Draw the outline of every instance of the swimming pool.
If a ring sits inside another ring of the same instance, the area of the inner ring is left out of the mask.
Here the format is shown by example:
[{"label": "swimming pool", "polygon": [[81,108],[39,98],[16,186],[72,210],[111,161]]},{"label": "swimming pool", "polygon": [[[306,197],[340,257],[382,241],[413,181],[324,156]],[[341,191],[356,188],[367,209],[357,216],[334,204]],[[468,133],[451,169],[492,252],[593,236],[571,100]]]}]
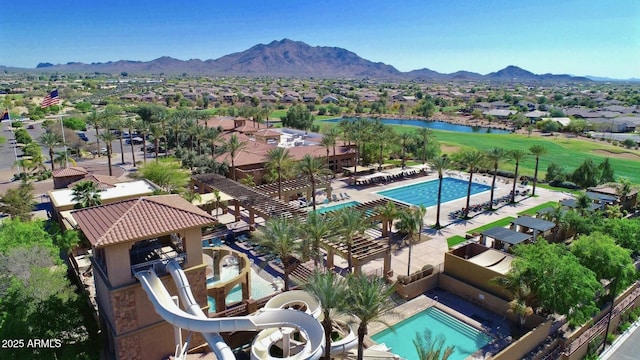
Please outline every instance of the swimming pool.
[{"label": "swimming pool", "polygon": [[331,206],[316,209],[316,212],[320,214],[324,214],[333,211],[349,207],[354,207],[360,204],[359,202],[355,201],[350,201],[348,202],[347,202]]},{"label": "swimming pool", "polygon": [[455,346],[454,352],[448,360],[460,360],[464,359],[492,341],[493,338],[434,307],[431,307],[399,323],[372,336],[373,340],[379,343],[385,343],[392,351],[408,360],[414,360],[419,359],[418,354],[412,341],[418,336],[423,337],[425,329],[430,329],[433,341],[439,336],[445,337],[444,347]]},{"label": "swimming pool", "polygon": [[[391,189],[378,192],[379,195],[413,205],[417,206],[422,205],[429,207],[437,204],[437,200],[439,179],[423,182]],[[468,181],[449,177],[443,178],[442,188],[441,203],[444,203],[466,197],[468,186]],[[490,186],[485,185],[473,182],[470,190],[472,195],[481,193],[490,190]]]},{"label": "swimming pool", "polygon": [[[271,283],[263,278],[251,267],[251,287],[250,291],[252,299],[259,299],[273,294],[277,291]],[[212,278],[207,278],[207,284],[209,285],[218,281],[222,281],[230,279],[239,274],[238,266],[230,266],[228,267],[223,267],[221,274],[221,280],[215,280]],[[227,304],[231,304],[242,301],[242,289],[241,284],[237,284],[227,296],[226,301]],[[215,299],[212,297],[208,297],[208,302],[211,310],[215,312]]]}]

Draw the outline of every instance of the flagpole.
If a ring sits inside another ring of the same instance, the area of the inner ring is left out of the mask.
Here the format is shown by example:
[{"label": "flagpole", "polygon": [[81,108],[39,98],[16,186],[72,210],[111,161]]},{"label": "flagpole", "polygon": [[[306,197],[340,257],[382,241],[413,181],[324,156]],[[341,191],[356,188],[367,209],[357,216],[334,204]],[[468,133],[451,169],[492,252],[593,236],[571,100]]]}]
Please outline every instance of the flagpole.
[{"label": "flagpole", "polygon": [[[65,168],[68,168],[67,148],[65,136],[64,132],[63,119],[61,114],[60,116],[60,120],[62,135],[63,143],[64,147],[65,161]],[[53,159],[52,160],[53,162]]]}]

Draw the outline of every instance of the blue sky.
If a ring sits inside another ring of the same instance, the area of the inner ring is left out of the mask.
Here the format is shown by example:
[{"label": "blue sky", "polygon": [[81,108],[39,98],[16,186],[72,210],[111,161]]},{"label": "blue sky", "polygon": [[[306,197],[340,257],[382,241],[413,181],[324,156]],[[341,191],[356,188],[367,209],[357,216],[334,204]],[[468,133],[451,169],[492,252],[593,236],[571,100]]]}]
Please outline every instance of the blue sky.
[{"label": "blue sky", "polygon": [[432,0],[391,1],[387,0],[296,1],[280,2],[230,0],[168,1],[159,0],[79,1],[7,0],[0,7],[0,65],[34,68],[40,62],[62,63],[77,61],[85,63],[115,61],[122,59],[148,61],[165,55],[184,60],[192,58],[210,59],[245,50],[254,45],[288,38],[316,46],[333,46],[347,49],[366,59],[391,65],[402,71],[427,68],[444,73],[466,70],[485,74],[513,64],[538,74],[545,73],[604,76],[616,78],[640,77],[640,0],[550,0],[520,1],[484,0],[480,1]]}]

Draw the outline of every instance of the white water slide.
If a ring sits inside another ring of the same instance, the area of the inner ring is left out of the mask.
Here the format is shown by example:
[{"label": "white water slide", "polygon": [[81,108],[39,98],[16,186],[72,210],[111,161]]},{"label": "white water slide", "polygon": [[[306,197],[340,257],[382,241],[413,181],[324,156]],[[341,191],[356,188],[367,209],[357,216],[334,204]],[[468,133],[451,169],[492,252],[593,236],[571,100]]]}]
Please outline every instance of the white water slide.
[{"label": "white water slide", "polygon": [[[320,323],[311,315],[304,312],[291,309],[264,309],[249,316],[221,318],[208,318],[201,309],[194,298],[185,275],[178,263],[171,261],[167,264],[167,269],[173,278],[176,284],[181,301],[187,310],[186,312],[176,305],[160,279],[152,269],[135,273],[153,305],[156,312],[166,321],[175,326],[183,329],[202,333],[214,353],[219,360],[234,360],[235,356],[219,334],[228,332],[245,331],[259,331],[268,329],[271,341],[267,344],[263,337],[259,336],[266,348],[279,341],[286,341],[283,335],[294,328],[301,332],[305,342],[291,344],[298,346],[297,353],[286,358],[292,360],[311,360],[318,359],[322,356],[324,348],[324,332]],[[283,359],[270,356],[268,352],[259,351],[251,354],[253,358],[270,360]],[[258,352],[261,357],[257,358]]]}]

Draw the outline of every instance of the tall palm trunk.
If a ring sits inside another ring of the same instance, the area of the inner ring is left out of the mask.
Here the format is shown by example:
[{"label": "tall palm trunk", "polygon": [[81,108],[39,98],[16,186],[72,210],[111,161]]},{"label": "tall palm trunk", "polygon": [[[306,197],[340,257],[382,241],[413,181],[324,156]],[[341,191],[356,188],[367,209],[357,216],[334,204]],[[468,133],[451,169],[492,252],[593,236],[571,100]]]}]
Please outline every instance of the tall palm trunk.
[{"label": "tall palm trunk", "polygon": [[329,350],[326,349],[331,349],[332,322],[329,309],[324,309],[324,317],[322,321],[323,326],[325,335],[325,343],[324,360],[331,360],[331,355]]},{"label": "tall palm trunk", "polygon": [[442,174],[439,174],[439,184],[438,188],[437,205],[436,223],[435,226],[437,229],[441,228],[440,220],[441,206],[441,200],[442,188],[443,178]]},{"label": "tall palm trunk", "polygon": [[282,200],[282,190],[281,183],[282,185],[281,171],[281,167],[278,165],[276,169],[277,170],[278,178],[278,199],[281,200]]},{"label": "tall palm trunk", "polygon": [[141,135],[143,146],[143,162],[146,166],[146,135],[144,131],[141,131]]},{"label": "tall palm trunk", "polygon": [[516,162],[514,177],[512,188],[511,197],[511,203],[515,203],[515,195],[516,183],[518,178],[519,162]]},{"label": "tall palm trunk", "polygon": [[538,176],[539,157],[540,156],[536,156],[536,160],[534,177],[533,182],[533,187],[531,196],[533,197],[535,194],[537,182]]},{"label": "tall palm trunk", "polygon": [[54,162],[55,164],[54,157],[54,152],[52,147],[49,147],[49,153],[51,164],[51,170],[53,173],[54,169]]},{"label": "tall palm trunk", "polygon": [[496,180],[498,168],[498,167],[497,163],[494,167],[494,169],[492,183],[490,195],[490,201],[489,210],[491,211],[493,210],[493,206],[494,194]]},{"label": "tall palm trunk", "polygon": [[470,205],[470,201],[471,191],[472,185],[473,171],[471,171],[469,177],[467,193],[466,208],[465,206],[464,217],[465,219],[468,218],[469,209]]},{"label": "tall palm trunk", "polygon": [[135,168],[136,165],[135,154],[134,145],[132,139],[132,127],[130,127],[128,128],[130,144],[132,159],[132,163]]},{"label": "tall palm trunk", "polygon": [[122,131],[120,131],[119,139],[121,154],[121,163],[123,164],[125,163],[124,154],[124,148],[122,135]]},{"label": "tall palm trunk", "polygon": [[100,143],[99,132],[99,128],[96,124],[95,128],[96,136],[96,153],[99,158],[100,156]]},{"label": "tall palm trunk", "polygon": [[367,327],[366,329],[367,324],[361,322],[359,326],[357,331],[358,333],[358,345],[357,360],[363,360],[364,352],[364,339],[367,333]]},{"label": "tall palm trunk", "polygon": [[112,147],[111,143],[107,143],[108,168],[109,172],[109,176],[113,176],[112,169],[112,161],[111,157],[112,153]]}]

